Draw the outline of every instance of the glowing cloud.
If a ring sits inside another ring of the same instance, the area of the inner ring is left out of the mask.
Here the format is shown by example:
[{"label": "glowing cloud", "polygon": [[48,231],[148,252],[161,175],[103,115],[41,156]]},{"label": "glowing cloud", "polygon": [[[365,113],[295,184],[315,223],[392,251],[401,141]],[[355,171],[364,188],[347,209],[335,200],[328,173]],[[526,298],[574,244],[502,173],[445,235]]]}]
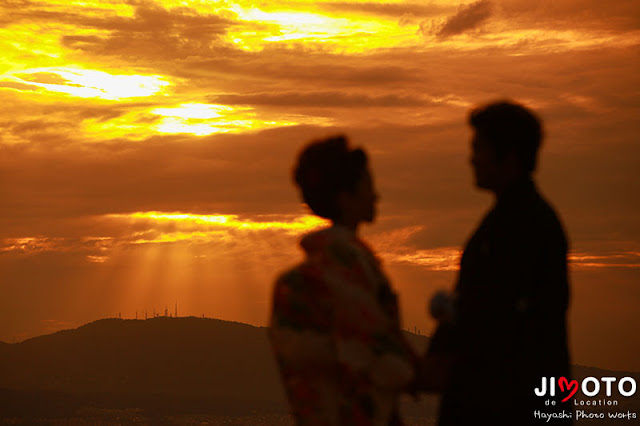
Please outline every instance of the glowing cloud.
[{"label": "glowing cloud", "polygon": [[0,245],[0,252],[38,253],[37,252],[56,250],[60,248],[60,242],[63,240],[59,238],[50,238],[42,236],[33,236],[35,237],[11,238],[2,240],[2,245]]},{"label": "glowing cloud", "polygon": [[45,89],[52,92],[63,93],[74,97],[87,98],[96,98],[108,100],[118,100],[131,98],[148,97],[157,94],[170,84],[163,77],[156,75],[111,74],[103,71],[67,67],[61,68],[53,67],[33,68],[10,73],[5,76],[4,82],[25,83]]},{"label": "glowing cloud", "polygon": [[163,118],[153,128],[160,133],[184,133],[203,136],[219,133],[224,133],[245,131],[302,124],[329,125],[330,120],[319,117],[309,117],[293,114],[281,115],[275,120],[271,117],[259,114],[251,108],[245,107],[233,107],[222,105],[195,103],[190,103],[168,108],[156,108],[149,112]]},{"label": "glowing cloud", "polygon": [[[203,226],[252,231],[259,230],[282,230],[294,235],[300,234],[322,226],[328,225],[328,221],[312,215],[305,215],[299,216],[295,215],[259,216],[266,218],[275,218],[281,220],[269,220],[261,221],[249,219],[239,219],[239,215],[201,215],[185,213],[170,213],[153,211],[151,212],[139,212],[128,214],[115,214],[107,216],[112,218],[150,221],[154,223],[177,223],[186,226]],[[191,234],[177,231],[178,240],[186,240],[188,235],[201,236],[208,235],[201,232],[205,231],[201,228]]]},{"label": "glowing cloud", "polygon": [[[235,4],[230,8],[246,26],[239,25],[236,29],[230,29],[228,37],[233,43],[246,50],[257,51],[272,43],[303,41],[308,48],[316,44],[318,48],[340,51],[359,52],[385,47],[395,47],[403,45],[414,45],[420,42],[414,28],[399,26],[396,19],[383,18],[371,19],[366,15],[347,13],[337,16],[333,13],[328,15],[297,10],[267,11],[253,7],[247,8]],[[254,26],[259,22],[259,32]]]},{"label": "glowing cloud", "polygon": [[455,271],[459,269],[459,263],[462,252],[459,248],[451,247],[443,247],[434,249],[409,251],[411,250],[402,250],[405,252],[397,252],[383,253],[382,255],[386,260],[390,262],[414,264],[430,270],[439,271]]},{"label": "glowing cloud", "polygon": [[569,261],[572,267],[581,269],[600,268],[640,268],[640,253],[636,252],[625,252],[602,254],[596,254],[586,253],[582,251],[571,252],[569,256]]}]

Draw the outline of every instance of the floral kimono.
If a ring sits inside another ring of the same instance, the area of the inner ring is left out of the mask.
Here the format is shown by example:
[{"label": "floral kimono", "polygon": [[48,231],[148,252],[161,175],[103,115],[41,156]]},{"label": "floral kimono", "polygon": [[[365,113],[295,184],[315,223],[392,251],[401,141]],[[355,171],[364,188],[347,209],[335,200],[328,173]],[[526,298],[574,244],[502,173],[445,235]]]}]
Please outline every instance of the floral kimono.
[{"label": "floral kimono", "polygon": [[337,225],[305,236],[301,244],[308,258],[297,267],[283,274],[276,282],[273,298],[273,308],[269,335],[294,417],[298,425],[402,425],[398,416],[398,397],[413,379],[415,355],[401,333],[396,297],[371,250],[348,229]]}]

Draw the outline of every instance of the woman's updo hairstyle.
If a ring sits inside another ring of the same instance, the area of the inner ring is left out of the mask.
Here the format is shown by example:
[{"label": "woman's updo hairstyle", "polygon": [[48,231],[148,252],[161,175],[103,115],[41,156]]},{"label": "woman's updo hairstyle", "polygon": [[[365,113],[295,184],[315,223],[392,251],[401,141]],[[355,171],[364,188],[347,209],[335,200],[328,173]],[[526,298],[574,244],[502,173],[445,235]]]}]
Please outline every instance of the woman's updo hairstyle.
[{"label": "woman's updo hairstyle", "polygon": [[305,147],[299,155],[297,163],[294,169],[294,181],[301,191],[303,200],[315,214],[324,218],[335,220],[339,218],[340,212],[337,203],[338,194],[342,192],[355,192],[358,183],[367,167],[367,155],[362,149],[349,149],[347,138],[343,134],[323,139],[314,141]]}]

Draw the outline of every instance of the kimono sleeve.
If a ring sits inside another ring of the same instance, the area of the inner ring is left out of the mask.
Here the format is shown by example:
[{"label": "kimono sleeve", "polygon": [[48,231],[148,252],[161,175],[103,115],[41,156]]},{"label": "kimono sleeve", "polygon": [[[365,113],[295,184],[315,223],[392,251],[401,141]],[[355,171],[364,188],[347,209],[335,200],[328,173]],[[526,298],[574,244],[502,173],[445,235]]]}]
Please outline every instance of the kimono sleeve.
[{"label": "kimono sleeve", "polygon": [[334,347],[331,334],[332,328],[332,311],[329,290],[313,267],[303,265],[282,275],[276,282],[273,295],[273,303],[269,335],[272,346],[282,370],[311,370],[319,367],[330,368],[335,362]]}]

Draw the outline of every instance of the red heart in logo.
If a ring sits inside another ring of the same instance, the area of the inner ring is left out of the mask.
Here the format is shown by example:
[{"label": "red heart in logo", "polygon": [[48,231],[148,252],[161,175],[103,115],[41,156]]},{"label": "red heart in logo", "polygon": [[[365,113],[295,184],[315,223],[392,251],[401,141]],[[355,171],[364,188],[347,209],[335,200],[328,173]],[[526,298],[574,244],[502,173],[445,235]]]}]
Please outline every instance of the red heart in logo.
[{"label": "red heart in logo", "polygon": [[569,382],[567,378],[561,376],[558,380],[558,384],[562,392],[565,392],[565,388],[566,386],[566,391],[569,391],[571,387],[573,389],[568,396],[563,399],[562,402],[566,402],[569,399],[577,392],[578,388],[578,383],[575,379],[570,382]]}]

